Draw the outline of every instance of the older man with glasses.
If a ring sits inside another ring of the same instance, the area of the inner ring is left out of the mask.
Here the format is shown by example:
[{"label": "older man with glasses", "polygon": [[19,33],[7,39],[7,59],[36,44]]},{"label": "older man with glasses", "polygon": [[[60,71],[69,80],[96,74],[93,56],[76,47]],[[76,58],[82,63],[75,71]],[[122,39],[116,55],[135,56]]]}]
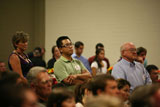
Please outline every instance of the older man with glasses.
[{"label": "older man with glasses", "polygon": [[131,86],[130,90],[131,92],[138,86],[144,85],[152,83],[152,81],[150,77],[148,72],[145,69],[143,65],[143,64],[140,63],[135,61],[136,57],[137,59],[136,49],[135,45],[133,43],[129,42],[125,43],[121,46],[120,51],[121,51],[121,55],[122,59],[114,65],[112,72],[112,74],[116,79],[121,78],[122,78],[130,82]]},{"label": "older man with glasses", "polygon": [[48,100],[48,98],[52,91],[52,80],[44,67],[42,67],[36,66],[38,67],[34,67],[30,69],[27,75],[27,79],[30,85],[31,89],[33,89],[33,90],[36,94],[38,98],[39,102],[38,100],[38,107],[46,107],[46,104]]},{"label": "older man with glasses", "polygon": [[82,63],[82,62],[76,59],[72,58],[73,50],[73,44],[68,36],[62,36],[58,38],[56,42],[57,46],[58,47],[60,52],[61,52],[61,56],[55,63],[54,67],[54,71],[56,78],[57,79],[59,83],[61,83],[73,90],[74,89],[74,85],[79,84],[83,84],[87,79],[91,77],[90,73],[89,72]]}]

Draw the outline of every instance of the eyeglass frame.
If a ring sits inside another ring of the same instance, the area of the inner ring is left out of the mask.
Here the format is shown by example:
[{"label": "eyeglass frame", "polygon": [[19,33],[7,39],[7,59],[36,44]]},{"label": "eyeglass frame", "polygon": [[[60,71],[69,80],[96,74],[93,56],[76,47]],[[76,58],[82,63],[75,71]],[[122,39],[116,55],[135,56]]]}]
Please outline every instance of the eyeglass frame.
[{"label": "eyeglass frame", "polygon": [[136,52],[137,52],[137,49],[131,48],[129,49],[123,51],[125,51]]},{"label": "eyeglass frame", "polygon": [[64,48],[62,47],[67,48],[74,45],[73,43],[69,43],[71,44],[66,44],[60,47]]},{"label": "eyeglass frame", "polygon": [[41,80],[40,83],[44,84],[48,84],[50,81],[52,84],[53,80],[51,77],[49,80]]}]

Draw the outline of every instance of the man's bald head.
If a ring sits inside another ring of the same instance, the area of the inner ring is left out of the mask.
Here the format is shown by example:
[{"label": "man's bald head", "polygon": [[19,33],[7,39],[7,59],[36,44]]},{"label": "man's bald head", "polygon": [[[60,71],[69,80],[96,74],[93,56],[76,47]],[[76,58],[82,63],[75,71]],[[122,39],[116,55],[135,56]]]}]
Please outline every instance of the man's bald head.
[{"label": "man's bald head", "polygon": [[136,52],[136,48],[134,44],[131,42],[127,42],[123,44],[120,48],[120,50],[122,58],[123,58],[131,62],[135,60],[137,56]]}]

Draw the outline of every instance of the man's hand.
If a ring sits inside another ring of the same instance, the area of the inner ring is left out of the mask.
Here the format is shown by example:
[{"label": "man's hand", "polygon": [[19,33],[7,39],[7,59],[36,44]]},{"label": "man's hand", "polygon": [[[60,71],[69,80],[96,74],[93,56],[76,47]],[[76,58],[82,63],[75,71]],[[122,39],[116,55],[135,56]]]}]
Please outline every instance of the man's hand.
[{"label": "man's hand", "polygon": [[77,75],[72,75],[68,76],[66,80],[70,83],[68,84],[72,84],[74,80],[78,79],[77,78]]},{"label": "man's hand", "polygon": [[72,85],[77,84],[83,84],[84,82],[85,81],[90,78],[92,77],[89,72],[82,72],[82,74],[69,75],[68,77],[63,80],[64,83]]}]

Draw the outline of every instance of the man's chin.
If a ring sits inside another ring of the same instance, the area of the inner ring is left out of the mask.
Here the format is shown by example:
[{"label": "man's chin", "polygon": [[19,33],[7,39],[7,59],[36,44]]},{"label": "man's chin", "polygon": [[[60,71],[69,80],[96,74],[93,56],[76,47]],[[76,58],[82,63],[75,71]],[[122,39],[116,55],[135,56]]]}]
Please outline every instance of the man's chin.
[{"label": "man's chin", "polygon": [[137,57],[134,57],[131,59],[136,60],[137,60]]}]

